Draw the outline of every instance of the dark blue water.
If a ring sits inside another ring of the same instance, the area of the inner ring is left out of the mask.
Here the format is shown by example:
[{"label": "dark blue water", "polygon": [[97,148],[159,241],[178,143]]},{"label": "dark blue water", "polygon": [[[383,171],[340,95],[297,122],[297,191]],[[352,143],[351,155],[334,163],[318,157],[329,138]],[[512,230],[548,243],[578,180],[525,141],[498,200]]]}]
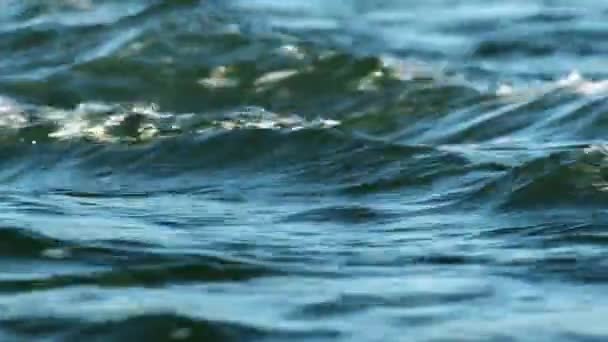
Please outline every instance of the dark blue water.
[{"label": "dark blue water", "polygon": [[373,0],[56,0],[0,0],[0,341],[602,341],[608,339],[608,210],[608,58],[608,3],[603,1],[497,0]]}]

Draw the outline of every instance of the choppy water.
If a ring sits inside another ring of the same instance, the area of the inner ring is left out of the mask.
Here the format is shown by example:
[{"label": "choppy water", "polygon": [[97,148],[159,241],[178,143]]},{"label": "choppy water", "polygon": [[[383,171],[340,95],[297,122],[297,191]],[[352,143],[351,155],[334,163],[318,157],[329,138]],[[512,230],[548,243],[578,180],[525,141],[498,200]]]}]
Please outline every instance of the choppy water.
[{"label": "choppy water", "polygon": [[254,341],[599,341],[608,339],[608,210],[608,115],[608,3],[603,1],[515,0],[392,0],[205,0],[0,0],[0,341],[210,341],[215,340]]}]

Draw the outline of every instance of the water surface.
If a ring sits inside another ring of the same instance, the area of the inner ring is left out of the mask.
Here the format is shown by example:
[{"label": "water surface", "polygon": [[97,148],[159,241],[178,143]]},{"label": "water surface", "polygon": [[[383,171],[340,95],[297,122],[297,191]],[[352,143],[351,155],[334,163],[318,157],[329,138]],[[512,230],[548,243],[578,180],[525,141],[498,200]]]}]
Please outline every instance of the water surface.
[{"label": "water surface", "polygon": [[484,0],[454,1],[190,0],[0,0],[0,339],[4,341],[215,341],[599,341],[607,338],[608,240],[608,148],[605,144],[608,107],[608,4],[601,1]]}]

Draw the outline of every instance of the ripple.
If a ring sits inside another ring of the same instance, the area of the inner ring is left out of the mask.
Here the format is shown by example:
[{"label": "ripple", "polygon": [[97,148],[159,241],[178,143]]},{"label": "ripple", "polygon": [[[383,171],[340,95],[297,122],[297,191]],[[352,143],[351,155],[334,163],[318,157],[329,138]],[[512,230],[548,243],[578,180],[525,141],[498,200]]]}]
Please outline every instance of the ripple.
[{"label": "ripple", "polygon": [[537,209],[552,207],[601,205],[605,196],[601,190],[603,166],[591,163],[580,150],[578,154],[574,152],[557,152],[535,159],[526,162],[520,166],[514,168],[482,188],[480,194],[496,195],[503,194],[503,208],[519,208],[528,207]]},{"label": "ripple", "polygon": [[448,305],[463,302],[468,302],[493,296],[491,290],[478,292],[445,294],[413,294],[405,296],[392,296],[389,298],[381,296],[363,295],[343,295],[338,298],[319,303],[305,305],[293,314],[295,317],[308,318],[326,318],[364,312],[376,308],[389,308],[394,307],[410,309],[431,306],[440,303]]},{"label": "ripple", "polygon": [[396,214],[363,206],[331,206],[316,209],[312,209],[290,215],[282,220],[289,222],[304,222],[308,221],[317,222],[333,222],[349,224],[357,224],[379,222],[397,218]]},{"label": "ripple", "polygon": [[100,287],[112,287],[119,288],[127,286],[158,287],[168,283],[179,284],[194,282],[231,282],[243,281],[273,274],[273,272],[263,268],[250,267],[246,265],[230,264],[220,264],[214,265],[210,259],[202,263],[196,262],[173,265],[167,264],[162,264],[155,266],[136,266],[88,275],[65,275],[39,279],[15,281],[0,281],[0,288],[3,292],[10,291],[21,291],[25,289],[29,291],[38,291],[80,285],[92,285]]},{"label": "ripple", "polygon": [[7,258],[28,257],[32,257],[37,258],[44,254],[46,251],[61,247],[65,244],[60,241],[34,233],[24,229],[2,227],[4,228],[0,228],[0,254]]},{"label": "ripple", "polygon": [[[89,307],[98,313],[82,318],[67,309],[50,320],[46,317],[31,315],[23,316],[23,307],[10,304],[2,325],[3,329],[22,337],[55,338],[59,337],[76,340],[84,338],[97,338],[122,340],[126,338],[163,338],[170,340],[184,338],[188,340],[196,340],[200,338],[216,338],[232,340],[244,340],[323,339],[340,337],[341,333],[335,330],[319,328],[305,329],[294,327],[270,327],[261,320],[252,319],[248,322],[223,316],[226,312],[217,315],[209,311],[209,319],[200,310],[200,306],[196,309],[183,298],[177,298],[172,309],[151,297],[146,298],[136,295],[142,302],[140,307],[133,301],[109,292],[95,292],[85,288],[72,291],[46,291],[45,295],[57,298],[64,296],[72,298],[73,304],[82,308]],[[128,307],[129,315],[116,311],[121,302]],[[166,296],[167,292],[163,290],[149,290],[148,295],[153,295],[155,291],[159,292],[157,298]],[[36,312],[43,316],[46,308],[42,308]],[[4,305],[11,301],[1,300]]]},{"label": "ripple", "polygon": [[[106,340],[148,339],[160,339],[170,341],[220,340],[225,341],[260,340],[267,340],[273,333],[257,328],[229,322],[223,322],[200,320],[196,320],[181,316],[167,313],[168,314],[154,314],[140,315],[124,319],[83,325],[79,322],[68,320],[16,320],[5,322],[3,325],[14,334],[23,338],[49,338],[53,336],[62,340],[69,341],[97,339]],[[293,338],[298,334],[282,333],[275,333],[274,334]]]}]

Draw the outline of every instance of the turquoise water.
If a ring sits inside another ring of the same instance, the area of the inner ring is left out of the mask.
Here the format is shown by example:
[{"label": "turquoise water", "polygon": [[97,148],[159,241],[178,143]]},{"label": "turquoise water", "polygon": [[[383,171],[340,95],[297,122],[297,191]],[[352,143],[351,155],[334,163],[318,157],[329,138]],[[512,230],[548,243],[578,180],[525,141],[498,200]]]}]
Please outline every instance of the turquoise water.
[{"label": "turquoise water", "polygon": [[605,141],[608,107],[608,4],[600,1],[548,1],[244,0],[204,1],[0,0],[0,341],[286,341],[601,341],[608,338],[606,293],[608,282],[608,211],[608,148]]}]

